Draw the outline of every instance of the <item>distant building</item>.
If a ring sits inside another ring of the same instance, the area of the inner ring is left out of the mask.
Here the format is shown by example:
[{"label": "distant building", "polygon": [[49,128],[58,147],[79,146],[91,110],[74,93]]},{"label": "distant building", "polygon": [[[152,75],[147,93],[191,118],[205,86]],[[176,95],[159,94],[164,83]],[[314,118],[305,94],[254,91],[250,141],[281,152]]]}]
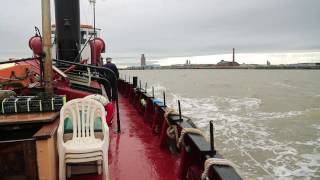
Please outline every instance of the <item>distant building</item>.
[{"label": "distant building", "polygon": [[292,67],[315,67],[320,66],[320,63],[297,63],[295,64],[288,64],[285,66]]},{"label": "distant building", "polygon": [[144,54],[142,54],[141,57],[141,67],[147,66],[146,65],[146,59]]},{"label": "distant building", "polygon": [[216,64],[218,65],[216,66],[239,66],[239,63],[238,63],[234,61],[226,61],[222,60]]},{"label": "distant building", "polygon": [[159,69],[160,68],[160,64],[152,64],[150,65],[146,65],[145,64],[144,69]]},{"label": "distant building", "polygon": [[218,65],[216,66],[240,66],[240,64],[239,63],[235,61],[235,48],[233,48],[232,51],[232,61],[226,61],[222,60],[216,64]]},{"label": "distant building", "polygon": [[267,61],[267,66],[270,66],[271,65],[270,61]]}]

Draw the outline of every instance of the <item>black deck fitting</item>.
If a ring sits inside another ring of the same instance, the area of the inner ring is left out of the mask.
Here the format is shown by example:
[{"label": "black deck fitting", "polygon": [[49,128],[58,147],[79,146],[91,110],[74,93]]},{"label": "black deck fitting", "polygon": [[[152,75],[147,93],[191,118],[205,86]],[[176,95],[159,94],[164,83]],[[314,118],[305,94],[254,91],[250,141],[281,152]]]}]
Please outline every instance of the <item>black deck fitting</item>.
[{"label": "black deck fitting", "polygon": [[137,87],[138,77],[137,76],[133,76],[133,87],[136,88]]},{"label": "black deck fitting", "polygon": [[147,93],[147,81],[145,84],[145,93]]},{"label": "black deck fitting", "polygon": [[166,97],[165,92],[163,92],[163,97],[164,103],[163,104],[165,108],[166,106]]},{"label": "black deck fitting", "polygon": [[180,100],[178,100],[178,104],[179,116],[180,120],[182,120],[181,109]]},{"label": "black deck fitting", "polygon": [[211,120],[209,124],[210,124],[210,141],[211,151],[214,156],[216,153],[216,151],[214,145],[214,130],[213,121]]},{"label": "black deck fitting", "polygon": [[152,85],[152,98],[154,98],[155,97],[154,92],[154,87]]}]

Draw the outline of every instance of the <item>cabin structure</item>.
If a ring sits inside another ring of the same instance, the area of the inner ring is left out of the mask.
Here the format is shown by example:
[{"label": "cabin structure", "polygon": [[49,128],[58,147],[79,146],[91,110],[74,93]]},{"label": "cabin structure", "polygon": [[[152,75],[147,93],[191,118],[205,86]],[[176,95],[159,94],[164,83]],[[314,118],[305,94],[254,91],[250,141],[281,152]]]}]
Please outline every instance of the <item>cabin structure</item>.
[{"label": "cabin structure", "polygon": [[[91,51],[89,43],[89,41],[94,39],[96,33],[96,37],[100,37],[101,28],[95,28],[91,25],[81,24],[80,27],[80,36],[81,50],[80,48],[81,55],[81,59],[90,59],[91,57]],[[57,54],[56,51],[57,47],[56,38],[56,26],[54,25],[51,26],[52,50],[52,58],[57,58]],[[90,64],[90,61],[88,61],[88,64]]]}]

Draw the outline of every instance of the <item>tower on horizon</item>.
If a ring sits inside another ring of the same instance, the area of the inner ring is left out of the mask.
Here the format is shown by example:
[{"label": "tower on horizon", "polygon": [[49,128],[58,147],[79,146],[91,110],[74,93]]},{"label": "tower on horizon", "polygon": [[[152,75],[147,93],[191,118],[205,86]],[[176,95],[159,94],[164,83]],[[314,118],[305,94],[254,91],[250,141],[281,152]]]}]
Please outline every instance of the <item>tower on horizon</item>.
[{"label": "tower on horizon", "polygon": [[141,57],[141,67],[147,66],[146,65],[146,59],[144,54],[142,54]]},{"label": "tower on horizon", "polygon": [[233,48],[233,55],[232,62],[234,65],[235,61],[235,48]]}]

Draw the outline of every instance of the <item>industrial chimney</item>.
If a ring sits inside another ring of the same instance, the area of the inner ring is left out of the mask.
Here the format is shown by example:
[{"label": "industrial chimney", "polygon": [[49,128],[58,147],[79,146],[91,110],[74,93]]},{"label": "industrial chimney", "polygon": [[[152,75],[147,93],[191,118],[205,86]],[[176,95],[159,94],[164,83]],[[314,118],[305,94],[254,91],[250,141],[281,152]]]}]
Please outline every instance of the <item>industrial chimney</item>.
[{"label": "industrial chimney", "polygon": [[235,48],[233,48],[233,52],[232,65],[234,65],[235,61]]}]

